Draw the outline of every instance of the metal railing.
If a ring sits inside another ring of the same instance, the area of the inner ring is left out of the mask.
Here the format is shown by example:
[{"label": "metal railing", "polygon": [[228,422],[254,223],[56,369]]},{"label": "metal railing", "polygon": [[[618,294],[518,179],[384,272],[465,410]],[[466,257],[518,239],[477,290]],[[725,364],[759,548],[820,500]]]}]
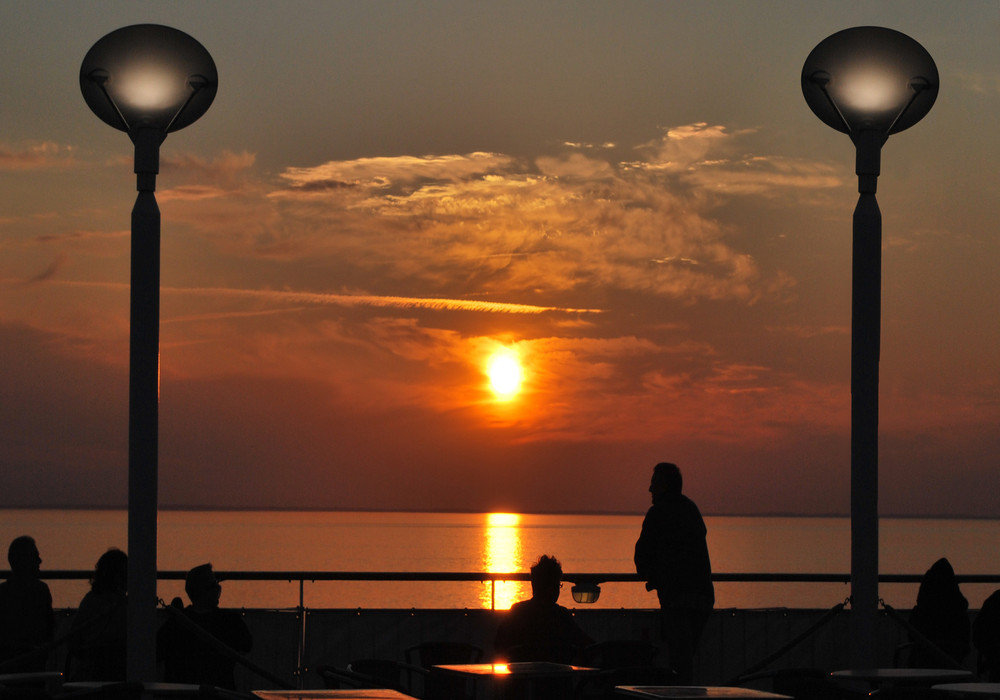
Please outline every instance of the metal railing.
[{"label": "metal railing", "polygon": [[[529,581],[530,575],[524,572],[495,573],[491,572],[397,572],[375,571],[296,571],[218,571],[220,578],[230,581],[297,583],[298,589],[298,604],[296,610],[294,681],[301,685],[304,673],[307,669],[307,617],[311,611],[334,612],[306,606],[306,583],[347,581],[362,582],[459,582],[491,584],[491,611],[496,609],[496,582]],[[715,573],[712,580],[717,583],[845,584],[850,583],[850,574],[780,573]],[[643,581],[635,573],[619,573],[567,572],[563,577],[567,583],[630,583],[639,584]],[[87,581],[93,574],[88,570],[47,570],[41,572],[41,578],[51,581]],[[878,581],[888,584],[919,584],[923,576],[916,574],[882,574]],[[960,584],[1000,584],[1000,575],[967,575],[956,576]],[[158,579],[165,581],[184,581],[186,571],[163,570],[158,572]],[[765,658],[766,662],[798,642],[801,635]],[[752,669],[763,664],[758,658],[753,665],[748,658],[737,670]],[[818,613],[818,610],[802,610],[801,614]],[[653,611],[635,609],[639,615]],[[10,572],[0,571],[0,578],[6,577]],[[729,620],[732,614],[718,617]],[[594,610],[596,614],[610,611]],[[842,611],[844,602],[837,605]],[[275,612],[261,609],[256,612]],[[797,619],[810,620],[800,615]],[[400,614],[412,614],[404,610]],[[759,609],[758,614],[767,612]]]},{"label": "metal railing", "polygon": [[[495,609],[496,582],[529,581],[531,576],[525,572],[432,572],[342,571],[296,571],[216,571],[220,578],[231,581],[298,582],[299,608],[305,609],[305,584],[326,581],[450,582],[491,583],[491,609]],[[758,583],[834,583],[846,584],[850,582],[850,573],[713,573],[713,582]],[[629,573],[579,573],[569,572],[563,574],[563,580],[572,583],[642,583],[638,575]],[[47,580],[89,580],[94,572],[87,570],[43,570],[40,577]],[[924,576],[920,574],[879,574],[879,583],[918,584]],[[1000,574],[979,575],[978,574],[955,575],[958,583],[987,584],[1000,584]],[[158,571],[158,580],[184,580],[186,571]],[[0,571],[0,577],[6,578],[10,571]]]}]

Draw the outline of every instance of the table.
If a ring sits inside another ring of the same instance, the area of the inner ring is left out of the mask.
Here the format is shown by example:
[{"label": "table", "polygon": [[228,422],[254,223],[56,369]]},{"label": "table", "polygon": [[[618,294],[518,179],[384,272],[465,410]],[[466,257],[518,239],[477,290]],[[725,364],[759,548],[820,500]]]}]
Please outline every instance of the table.
[{"label": "table", "polygon": [[462,675],[477,678],[489,677],[494,678],[512,676],[527,678],[556,677],[571,677],[598,673],[600,669],[550,662],[517,662],[513,663],[485,663],[436,665],[431,667],[446,673]]},{"label": "table", "polygon": [[392,689],[322,689],[318,690],[253,690],[253,694],[263,700],[403,700],[416,700],[410,696]]},{"label": "table", "polygon": [[35,671],[33,672],[24,672],[0,674],[0,685],[38,682],[58,679],[63,677],[62,672],[54,671]]},{"label": "table", "polygon": [[830,674],[833,679],[847,681],[864,681],[875,684],[890,683],[895,683],[915,685],[930,685],[972,678],[973,672],[962,669],[918,668],[872,668],[868,669],[852,669],[835,671]]},{"label": "table", "polygon": [[[476,681],[485,679],[495,683],[509,681],[526,681],[526,695],[529,700],[535,696],[538,683],[558,679],[570,681],[580,677],[599,673],[601,669],[550,662],[515,662],[513,663],[490,663],[435,665],[431,667],[432,672],[437,672],[469,678]],[[539,694],[547,694],[546,689],[539,689]]]},{"label": "table", "polygon": [[702,700],[706,699],[743,700],[793,700],[790,696],[763,691],[750,688],[723,686],[617,686],[615,689],[617,693],[625,696],[649,699],[654,698],[668,698],[674,700]]},{"label": "table", "polygon": [[960,682],[956,683],[952,683],[938,684],[931,687],[935,690],[942,691],[952,694],[971,696],[987,696],[1000,697],[1000,683],[992,682]]},{"label": "table", "polygon": [[[200,691],[200,686],[196,684],[168,683],[160,682],[143,682],[142,687],[144,695],[161,697],[162,696],[197,695]],[[75,690],[94,689],[112,685],[125,685],[126,681],[74,681],[62,684],[63,689]]]}]

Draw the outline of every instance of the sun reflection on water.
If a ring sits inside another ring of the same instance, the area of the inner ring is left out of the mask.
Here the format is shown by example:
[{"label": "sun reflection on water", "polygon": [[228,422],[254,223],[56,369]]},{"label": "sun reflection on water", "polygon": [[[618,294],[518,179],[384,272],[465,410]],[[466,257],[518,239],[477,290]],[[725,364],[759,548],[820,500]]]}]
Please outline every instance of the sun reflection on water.
[{"label": "sun reflection on water", "polygon": [[[492,573],[507,573],[520,571],[523,567],[523,558],[519,531],[520,515],[512,513],[489,513],[486,517],[485,540],[482,554],[484,571]],[[528,584],[524,582],[496,582],[495,599],[491,601],[491,589],[488,583],[484,588],[481,598],[483,606],[489,608],[492,602],[499,611],[509,609],[513,603],[527,596]]]}]

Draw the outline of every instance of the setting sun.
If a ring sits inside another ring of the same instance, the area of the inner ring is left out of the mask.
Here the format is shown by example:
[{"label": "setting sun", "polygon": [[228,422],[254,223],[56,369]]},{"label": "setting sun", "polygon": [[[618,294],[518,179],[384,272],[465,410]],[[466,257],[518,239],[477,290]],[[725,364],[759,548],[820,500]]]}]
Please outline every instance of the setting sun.
[{"label": "setting sun", "polygon": [[514,352],[507,350],[502,350],[493,354],[488,361],[487,372],[493,392],[501,399],[509,399],[520,391],[523,375],[518,356]]}]

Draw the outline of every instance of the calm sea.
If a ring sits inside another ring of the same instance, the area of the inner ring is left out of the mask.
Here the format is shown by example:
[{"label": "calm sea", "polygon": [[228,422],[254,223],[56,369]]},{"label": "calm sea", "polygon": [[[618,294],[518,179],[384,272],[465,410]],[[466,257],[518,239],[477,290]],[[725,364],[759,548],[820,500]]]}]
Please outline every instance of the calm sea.
[{"label": "calm sea", "polygon": [[[162,511],[159,517],[159,569],[180,571],[210,560],[218,571],[277,570],[407,572],[524,572],[543,552],[559,557],[566,572],[633,573],[632,550],[641,525],[642,515],[568,515],[248,511]],[[706,517],[714,571],[729,573],[783,572],[842,573],[849,571],[849,520],[845,518]],[[947,556],[958,573],[1000,574],[1000,520],[883,519],[880,527],[882,572],[921,575],[938,557]],[[89,569],[109,546],[127,547],[125,511],[61,510],[0,510],[0,543],[30,533],[38,543],[45,569]],[[490,607],[492,593],[489,583],[393,582],[318,582],[304,586],[307,607],[378,607],[467,608]],[[850,590],[843,584],[768,584],[717,583],[717,608],[801,607],[828,608],[845,599]],[[224,582],[223,605],[235,607],[292,607],[298,604],[298,583]],[[655,608],[655,596],[636,583],[603,584],[598,607]],[[50,582],[57,607],[74,607],[87,589],[86,582]],[[914,605],[916,585],[883,585],[880,593],[887,603],[903,609]],[[495,595],[498,609],[529,595],[526,582],[498,583]],[[971,606],[977,608],[996,585],[963,585]],[[158,594],[166,600],[182,593],[179,582],[161,582]],[[567,585],[562,603],[573,606]]]}]

